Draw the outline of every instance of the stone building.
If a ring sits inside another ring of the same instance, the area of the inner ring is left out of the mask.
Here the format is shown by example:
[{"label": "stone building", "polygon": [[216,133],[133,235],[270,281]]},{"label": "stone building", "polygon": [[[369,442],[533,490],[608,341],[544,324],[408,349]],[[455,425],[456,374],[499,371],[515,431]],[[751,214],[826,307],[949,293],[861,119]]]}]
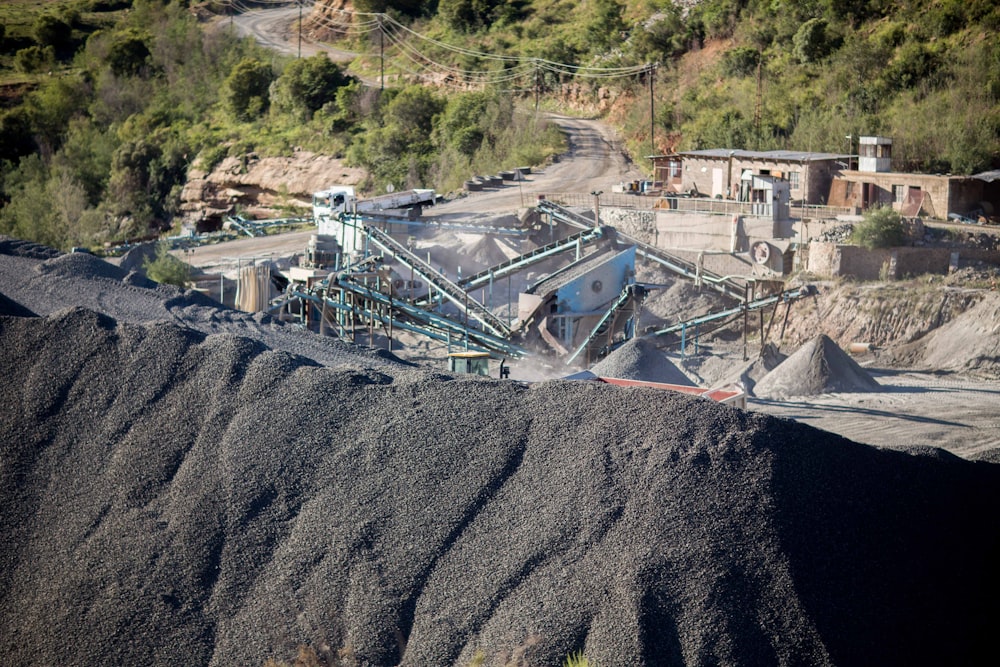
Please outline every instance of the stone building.
[{"label": "stone building", "polygon": [[738,200],[747,193],[741,193],[741,184],[753,176],[767,176],[788,181],[791,202],[812,205],[824,204],[835,174],[848,166],[849,156],[840,154],[788,151],[754,151],[727,149],[709,149],[681,152],[673,155],[653,156],[654,179],[663,183],[664,194],[687,194]]}]

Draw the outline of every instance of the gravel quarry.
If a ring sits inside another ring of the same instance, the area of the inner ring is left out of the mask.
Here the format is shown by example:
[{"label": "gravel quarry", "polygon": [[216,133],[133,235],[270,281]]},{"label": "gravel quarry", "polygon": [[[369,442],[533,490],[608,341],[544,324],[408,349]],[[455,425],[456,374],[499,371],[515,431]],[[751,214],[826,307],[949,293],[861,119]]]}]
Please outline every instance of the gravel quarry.
[{"label": "gravel quarry", "polygon": [[[194,293],[158,286],[86,254],[62,255],[31,244],[0,238],[0,371],[4,376],[0,422],[0,499],[4,543],[0,550],[0,639],[8,664],[262,664],[309,650],[327,665],[552,665],[581,650],[596,665],[729,664],[973,664],[992,650],[1000,552],[1000,466],[927,447],[874,448],[796,422],[663,391],[557,380],[530,384],[454,376],[305,332],[266,318],[218,308]],[[651,351],[637,342],[616,360],[620,372]]]}]

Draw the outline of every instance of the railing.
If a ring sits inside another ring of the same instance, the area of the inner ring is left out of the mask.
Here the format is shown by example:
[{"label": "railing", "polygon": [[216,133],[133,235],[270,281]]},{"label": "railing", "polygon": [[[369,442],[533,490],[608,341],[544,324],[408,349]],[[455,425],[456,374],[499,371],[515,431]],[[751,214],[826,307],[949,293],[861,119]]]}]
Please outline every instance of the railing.
[{"label": "railing", "polygon": [[[605,193],[601,195],[599,203],[601,207],[665,211],[717,215],[756,216],[753,203],[703,197],[685,197],[655,196],[636,194]],[[856,210],[850,207],[841,207],[799,204],[789,206],[789,217],[801,219],[835,219],[839,216],[853,215]],[[538,197],[563,206],[593,209],[595,201],[594,196],[580,193],[546,193]]]}]

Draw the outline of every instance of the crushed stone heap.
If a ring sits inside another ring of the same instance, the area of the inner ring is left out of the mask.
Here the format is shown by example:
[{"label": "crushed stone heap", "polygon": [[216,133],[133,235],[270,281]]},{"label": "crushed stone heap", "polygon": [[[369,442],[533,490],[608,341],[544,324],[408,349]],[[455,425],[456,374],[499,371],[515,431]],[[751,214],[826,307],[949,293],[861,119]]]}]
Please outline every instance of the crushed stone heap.
[{"label": "crushed stone heap", "polygon": [[696,385],[686,374],[674,365],[660,349],[650,340],[642,338],[633,338],[593,366],[590,370],[596,376],[691,386]]},{"label": "crushed stone heap", "polygon": [[874,378],[826,335],[819,335],[801,347],[757,382],[753,388],[754,396],[767,399],[781,399],[799,396],[809,396],[833,392],[859,392],[878,391],[880,386]]},{"label": "crushed stone heap", "polygon": [[577,650],[599,665],[975,664],[995,649],[995,601],[1000,598],[1000,466],[960,459],[938,450],[883,451],[799,424],[669,392],[563,380],[532,385],[442,374],[358,355],[333,369],[231,333],[209,334],[165,323],[131,324],[83,309],[68,309],[38,319],[0,316],[0,649],[7,665],[262,665],[269,659],[292,660],[299,646],[309,646],[329,665],[557,664]]}]

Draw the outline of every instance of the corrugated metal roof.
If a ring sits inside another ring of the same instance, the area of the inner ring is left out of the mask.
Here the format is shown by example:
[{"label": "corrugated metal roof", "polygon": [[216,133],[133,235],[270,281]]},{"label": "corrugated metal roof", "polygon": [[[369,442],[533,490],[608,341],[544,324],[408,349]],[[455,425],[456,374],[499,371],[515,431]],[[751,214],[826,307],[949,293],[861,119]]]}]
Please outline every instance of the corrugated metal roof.
[{"label": "corrugated metal roof", "polygon": [[745,160],[763,160],[779,162],[783,161],[790,162],[800,162],[824,160],[845,160],[852,156],[841,154],[781,150],[765,151],[755,151],[724,149],[702,149],[704,150],[684,151],[677,152],[679,156],[727,159],[731,156],[735,158]]}]

